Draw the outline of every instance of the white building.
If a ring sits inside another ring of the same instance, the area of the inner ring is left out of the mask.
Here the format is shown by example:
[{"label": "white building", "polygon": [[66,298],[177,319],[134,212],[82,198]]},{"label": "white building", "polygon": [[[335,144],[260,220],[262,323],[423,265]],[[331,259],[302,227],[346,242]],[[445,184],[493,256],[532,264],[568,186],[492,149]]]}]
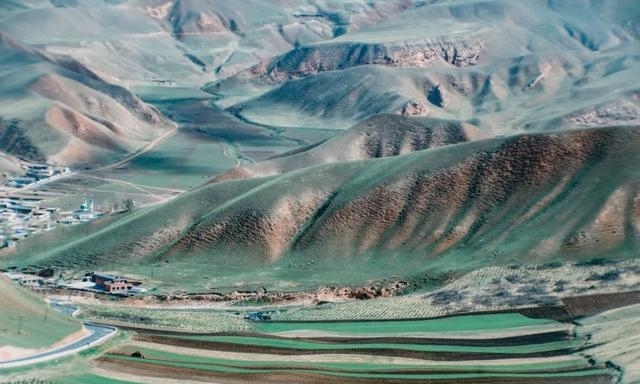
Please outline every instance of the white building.
[{"label": "white building", "polygon": [[73,217],[78,220],[83,221],[89,221],[95,219],[97,216],[94,210],[94,203],[93,199],[87,198],[86,195],[83,199],[81,206],[80,204],[80,209],[73,212]]}]

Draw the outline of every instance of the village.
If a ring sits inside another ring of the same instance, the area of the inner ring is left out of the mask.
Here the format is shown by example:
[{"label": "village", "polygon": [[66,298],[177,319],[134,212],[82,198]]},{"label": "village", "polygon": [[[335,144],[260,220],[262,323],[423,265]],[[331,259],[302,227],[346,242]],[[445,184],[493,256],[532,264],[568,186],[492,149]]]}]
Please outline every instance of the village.
[{"label": "village", "polygon": [[46,183],[60,179],[73,173],[68,167],[59,167],[47,164],[37,164],[25,163],[21,165],[24,170],[24,175],[19,177],[8,177],[0,196],[0,248],[13,248],[19,240],[23,239],[33,234],[51,230],[60,225],[73,225],[90,221],[110,213],[109,211],[96,209],[94,200],[89,196],[84,195],[77,209],[70,211],[64,211],[57,207],[44,207],[41,200],[24,194],[25,190],[41,186]]}]

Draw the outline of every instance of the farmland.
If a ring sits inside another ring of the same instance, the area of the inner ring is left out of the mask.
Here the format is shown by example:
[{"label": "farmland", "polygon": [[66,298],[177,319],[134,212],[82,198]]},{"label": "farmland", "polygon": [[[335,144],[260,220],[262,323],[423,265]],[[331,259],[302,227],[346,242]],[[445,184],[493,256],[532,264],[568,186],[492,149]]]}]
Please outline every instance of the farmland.
[{"label": "farmland", "polygon": [[189,310],[153,309],[134,308],[126,307],[92,306],[84,306],[82,312],[82,316],[91,320],[147,327],[171,329],[193,332],[206,332],[210,333],[252,331],[251,324],[235,316],[218,312]]},{"label": "farmland", "polygon": [[[387,383],[402,381],[453,383],[499,383],[504,382],[543,383],[615,383],[620,375],[615,362],[629,360],[608,345],[621,338],[604,331],[613,320],[623,333],[636,326],[635,312],[627,307],[573,323],[547,319],[543,310],[535,316],[526,316],[527,308],[494,313],[474,313],[449,317],[414,319],[406,318],[407,311],[389,319],[367,320],[358,319],[365,313],[354,310],[352,318],[339,321],[282,321],[250,322],[242,319],[243,307],[237,306],[238,311],[208,308],[147,308],[127,307],[103,304],[82,306],[82,317],[95,321],[116,324],[129,331],[122,337],[88,356],[88,369],[85,375],[64,375],[58,370],[52,377],[65,377],[64,382],[83,383],[100,383],[153,382],[160,377],[168,383],[184,380],[227,382],[231,383],[257,380],[261,382],[350,383],[374,382]],[[588,297],[572,296],[564,298],[568,307],[601,312],[604,304],[623,305],[638,298],[631,294],[603,294]],[[416,295],[329,304],[347,313],[356,304],[367,304],[373,308],[389,304],[387,313],[393,313],[393,308],[425,306],[426,301],[409,303]],[[282,309],[273,314],[276,320],[314,311],[312,306],[304,309]]]},{"label": "farmland", "polygon": [[616,262],[612,261],[593,260],[583,262],[553,263],[530,265],[493,266],[479,269],[459,277],[450,279],[450,282],[436,289],[425,290],[425,283],[420,275],[408,280],[407,290],[415,292],[405,295],[376,299],[338,302],[326,302],[279,313],[275,318],[285,321],[315,321],[359,319],[398,319],[427,318],[467,312],[505,310],[526,307],[534,307],[559,305],[565,300],[576,297],[619,292],[634,292],[640,290],[640,263],[636,260]]},{"label": "farmland", "polygon": [[[259,373],[261,382],[291,381],[318,382],[391,382],[395,380],[450,382],[489,382],[520,381],[532,383],[541,382],[614,382],[614,374],[599,363],[592,363],[579,355],[589,343],[585,336],[576,337],[570,326],[544,319],[530,319],[516,313],[504,314],[474,315],[432,320],[324,323],[259,323],[251,333],[213,334],[195,334],[137,329],[137,335],[129,342],[110,350],[95,361],[95,366],[103,370],[116,368],[121,372],[145,377],[154,376],[170,378],[184,377],[195,380],[206,378],[229,382],[252,380]],[[140,352],[144,359],[131,357],[133,352]]]}]

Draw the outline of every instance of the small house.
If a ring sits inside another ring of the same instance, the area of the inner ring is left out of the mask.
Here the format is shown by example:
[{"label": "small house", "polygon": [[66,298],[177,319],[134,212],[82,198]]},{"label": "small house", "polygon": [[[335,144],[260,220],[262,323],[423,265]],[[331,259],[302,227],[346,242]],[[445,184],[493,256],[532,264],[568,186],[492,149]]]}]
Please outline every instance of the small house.
[{"label": "small house", "polygon": [[41,286],[44,281],[45,280],[41,277],[36,275],[27,274],[23,274],[18,281],[21,285],[26,286]]}]

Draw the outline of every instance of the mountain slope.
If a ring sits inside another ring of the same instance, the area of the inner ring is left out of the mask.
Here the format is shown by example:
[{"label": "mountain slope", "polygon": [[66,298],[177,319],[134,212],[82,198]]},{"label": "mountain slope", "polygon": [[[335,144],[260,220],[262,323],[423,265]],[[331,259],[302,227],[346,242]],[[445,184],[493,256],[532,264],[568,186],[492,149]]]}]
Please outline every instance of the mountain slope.
[{"label": "mountain slope", "polygon": [[379,115],[365,120],[353,127],[326,141],[307,150],[297,150],[292,154],[285,153],[275,158],[246,166],[234,168],[213,179],[219,181],[242,177],[260,177],[280,174],[311,166],[350,160],[395,156],[425,149],[479,139],[483,134],[471,124],[428,118],[411,117],[396,115]]},{"label": "mountain slope", "polygon": [[[577,1],[574,8],[553,1],[541,4],[500,1],[437,2],[409,8],[380,22],[325,41],[306,44],[269,59],[227,78],[207,84],[204,89],[215,95],[217,105],[230,108],[251,121],[284,126],[328,126],[346,128],[361,119],[379,113],[399,113],[409,100],[416,100],[426,106],[426,112],[435,117],[464,120],[474,119],[480,128],[500,127],[503,134],[512,134],[524,128],[531,131],[622,124],[637,124],[640,116],[637,82],[632,80],[639,67],[638,23],[639,10],[632,1],[619,0],[605,3]],[[354,105],[347,96],[352,88],[362,102]],[[277,117],[265,112],[275,110]]]},{"label": "mountain slope", "polygon": [[[500,263],[589,258],[607,253],[607,257],[635,257],[640,237],[640,176],[635,165],[639,164],[640,127],[615,127],[559,133],[525,135],[451,145],[387,158],[342,162],[302,169],[275,177],[236,180],[203,186],[160,207],[138,213],[104,228],[87,237],[48,250],[45,262],[63,265],[107,265],[116,254],[121,265],[158,262],[205,265],[200,273],[231,276],[260,270],[260,279],[280,278],[298,280],[306,273],[333,281],[364,281],[373,277],[401,276],[428,270],[440,272]],[[313,269],[283,268],[313,264]],[[34,262],[41,257],[22,259]]]},{"label": "mountain slope", "polygon": [[3,80],[0,86],[0,98],[3,102],[0,108],[0,125],[4,150],[14,156],[34,161],[45,161],[62,165],[73,165],[81,163],[85,166],[121,157],[138,149],[174,125],[154,108],[146,104],[126,89],[109,83],[78,62],[68,57],[53,55],[35,48],[24,45],[6,34],[0,34],[0,71]]},{"label": "mountain slope", "polygon": [[0,330],[0,359],[5,360],[1,353],[2,347],[9,346],[25,348],[41,348],[54,344],[74,332],[80,330],[81,324],[51,309],[46,310],[46,304],[41,298],[10,281],[4,276],[0,275],[0,305],[3,309],[0,313],[0,322],[2,326]]}]

